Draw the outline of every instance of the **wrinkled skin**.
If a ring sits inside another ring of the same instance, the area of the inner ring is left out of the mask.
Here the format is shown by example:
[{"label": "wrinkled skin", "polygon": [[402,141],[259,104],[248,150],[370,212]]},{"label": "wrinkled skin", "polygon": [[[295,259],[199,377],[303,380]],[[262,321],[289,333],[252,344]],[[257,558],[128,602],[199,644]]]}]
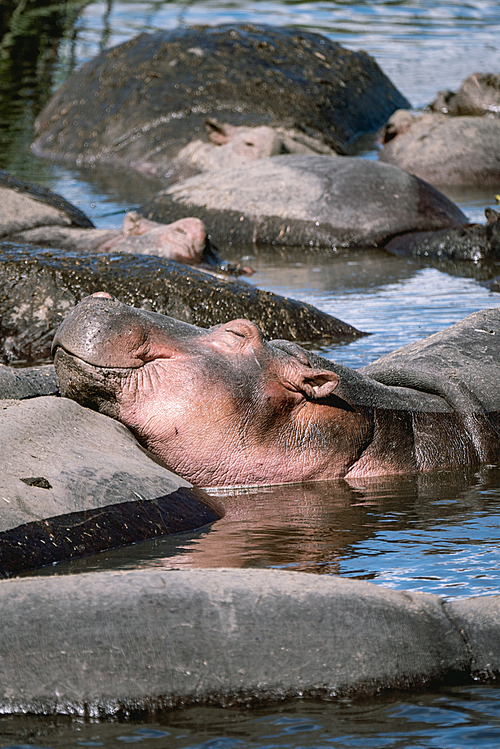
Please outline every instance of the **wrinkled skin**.
[{"label": "wrinkled skin", "polygon": [[[205,330],[160,315],[129,308],[102,292],[84,299],[60,327],[52,344],[61,393],[124,422],[150,451],[185,478],[200,486],[284,483],[396,473],[476,463],[499,455],[499,436],[483,413],[480,427],[468,431],[445,398],[408,388],[386,386],[364,375],[306,352],[295,344],[283,341],[265,342],[257,326],[246,320],[237,320]],[[464,401],[461,384],[458,399]]]}]

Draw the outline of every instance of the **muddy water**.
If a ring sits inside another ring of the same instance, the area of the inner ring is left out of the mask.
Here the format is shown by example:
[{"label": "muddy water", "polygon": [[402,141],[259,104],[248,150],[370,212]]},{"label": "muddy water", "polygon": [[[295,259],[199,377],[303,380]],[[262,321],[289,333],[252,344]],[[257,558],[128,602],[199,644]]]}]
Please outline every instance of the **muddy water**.
[{"label": "muddy water", "polygon": [[[205,0],[198,2],[109,2],[89,2],[78,14],[62,19],[55,8],[39,10],[36,18],[25,17],[3,44],[0,77],[0,167],[55,189],[90,214],[98,226],[120,225],[125,209],[141,203],[159,187],[150,181],[111,172],[81,171],[37,160],[29,152],[34,118],[52,90],[77,66],[105,47],[125,40],[142,31],[185,24],[249,21],[295,26],[323,32],[350,48],[368,50],[416,108],[426,105],[440,88],[456,88],[464,77],[475,71],[500,72],[500,7],[492,0],[438,2],[431,0],[312,2]],[[448,596],[500,594],[500,470],[494,466],[477,472],[446,472],[432,476],[283,487],[228,493],[221,497],[228,515],[211,529],[192,535],[147,543],[39,572],[69,574],[83,570],[153,566],[176,567],[270,567],[349,576],[400,589],[422,590]],[[498,747],[500,743],[500,694],[494,686],[467,685],[412,695],[395,695],[361,703],[324,704],[303,702],[252,710],[189,709],[166,714],[151,722],[90,724],[65,718],[0,717],[0,747],[118,747],[132,743],[147,747],[226,749],[254,747]],[[424,266],[416,262],[390,258],[381,252],[352,253],[329,260],[241,247],[221,248],[229,258],[247,257],[257,271],[250,283],[312,303],[372,334],[351,344],[322,350],[323,355],[356,368],[387,352],[443,328],[475,310],[500,304],[500,296],[482,288],[480,271]],[[447,191],[472,220],[482,221],[485,206],[494,206],[497,190]],[[360,157],[377,158],[372,145]]]}]

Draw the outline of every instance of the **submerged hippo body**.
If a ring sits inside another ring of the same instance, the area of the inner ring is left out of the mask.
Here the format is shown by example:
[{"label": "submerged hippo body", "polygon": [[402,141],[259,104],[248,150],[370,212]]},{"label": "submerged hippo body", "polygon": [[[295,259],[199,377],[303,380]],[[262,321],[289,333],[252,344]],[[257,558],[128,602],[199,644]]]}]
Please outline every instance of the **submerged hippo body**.
[{"label": "submerged hippo body", "polygon": [[486,225],[472,224],[463,227],[446,229],[436,232],[399,238],[386,244],[386,249],[396,255],[409,255],[426,260],[432,259],[459,262],[472,262],[476,267],[496,263],[500,260],[500,213],[492,209],[485,209]]},{"label": "submerged hippo body", "polygon": [[478,116],[486,115],[495,116],[500,116],[500,74],[482,73],[475,73],[464,80],[457,92],[447,91],[439,91],[437,97],[430,105],[430,110],[454,116],[465,116],[469,115]]},{"label": "submerged hippo body", "polygon": [[135,310],[100,294],[84,300],[62,324],[54,339],[55,364],[62,394],[124,422],[150,451],[187,479],[201,486],[281,483],[420,471],[497,461],[500,454],[500,397],[498,393],[500,310],[488,310],[474,314],[445,331],[385,357],[357,372],[304,351],[294,344],[282,341],[265,342],[258,328],[246,320],[237,320],[206,331],[162,316]]},{"label": "submerged hippo body", "polygon": [[385,141],[383,149],[379,153],[380,161],[395,165],[434,185],[481,186],[498,185],[500,178],[500,117],[461,116],[455,117],[433,112],[414,117],[405,110],[399,110],[392,115],[385,127],[383,137]]},{"label": "submerged hippo body", "polygon": [[[168,179],[183,177],[182,162],[189,171],[203,171],[203,157],[192,153],[204,144],[231,145],[224,152],[235,166],[258,157],[302,148],[340,150],[364,133],[376,131],[396,108],[410,106],[367,53],[348,51],[329,39],[301,30],[248,24],[181,28],[143,34],[112,49],[108,49],[73,73],[37,118],[36,154],[81,163],[106,163],[131,167]],[[200,141],[207,120],[222,120],[229,142]],[[268,128],[255,134],[248,144],[241,132],[226,130],[233,127]],[[214,148],[208,158],[218,160]]]},{"label": "submerged hippo body", "polygon": [[0,169],[0,240],[81,252],[120,252],[134,254],[154,255],[189,264],[206,264],[215,265],[219,262],[211,246],[203,223],[195,217],[182,217],[172,224],[159,224],[145,219],[134,211],[126,214],[122,229],[97,229],[86,215],[70,202],[52,191],[17,179]]},{"label": "submerged hippo body", "polygon": [[396,167],[353,157],[333,157],[322,155],[285,155],[259,161],[242,169],[233,169],[196,176],[162,190],[138,210],[145,216],[156,221],[172,221],[187,213],[202,219],[209,227],[214,241],[250,242],[335,250],[344,247],[382,247],[390,238],[414,232],[431,231],[464,225],[468,221],[456,205],[430,185]]},{"label": "submerged hippo body", "polygon": [[205,327],[224,322],[238,316],[246,316],[258,323],[268,337],[282,337],[304,342],[323,339],[341,341],[352,340],[364,334],[340,320],[305,303],[274,294],[242,282],[220,278],[206,272],[158,257],[111,253],[86,255],[83,262],[80,254],[0,242],[0,361],[6,364],[39,362],[50,358],[50,347],[54,332],[73,307],[86,296],[104,288],[125,303],[170,315],[181,320]]}]

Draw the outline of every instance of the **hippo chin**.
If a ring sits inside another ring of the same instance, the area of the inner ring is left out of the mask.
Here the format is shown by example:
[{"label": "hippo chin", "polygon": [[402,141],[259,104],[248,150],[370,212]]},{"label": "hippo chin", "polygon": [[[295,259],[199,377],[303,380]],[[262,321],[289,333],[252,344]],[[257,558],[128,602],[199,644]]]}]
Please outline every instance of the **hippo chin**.
[{"label": "hippo chin", "polygon": [[447,467],[497,462],[500,454],[500,396],[496,385],[499,375],[500,310],[488,310],[472,315],[443,332],[387,356],[358,372],[328,361],[286,341],[265,342],[257,326],[247,320],[237,320],[206,330],[154,313],[128,307],[103,292],[84,299],[58,329],[52,346],[62,394],[124,422],[150,451],[189,481],[202,486],[281,483],[435,470]]}]

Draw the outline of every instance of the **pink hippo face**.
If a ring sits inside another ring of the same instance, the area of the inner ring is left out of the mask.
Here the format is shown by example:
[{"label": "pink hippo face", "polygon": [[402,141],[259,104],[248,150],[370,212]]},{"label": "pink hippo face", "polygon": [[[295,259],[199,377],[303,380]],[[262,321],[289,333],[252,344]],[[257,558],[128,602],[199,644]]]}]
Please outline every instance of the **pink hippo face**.
[{"label": "pink hippo face", "polygon": [[300,131],[281,127],[275,128],[267,125],[255,126],[237,126],[220,122],[214,118],[207,118],[205,123],[207,134],[207,141],[199,139],[190,142],[180,150],[176,158],[177,165],[180,169],[179,175],[182,175],[182,164],[188,165],[195,172],[208,172],[234,168],[250,163],[259,159],[272,157],[282,154],[303,154],[320,153],[335,156],[335,152],[320,139],[312,137]]},{"label": "pink hippo face", "polygon": [[258,327],[247,319],[236,320],[205,330],[158,314],[131,308],[102,293],[84,299],[61,325],[54,339],[53,350],[62,394],[120,420],[133,431],[143,445],[169,467],[199,486],[284,483],[344,476],[361,446],[367,441],[371,426],[364,411],[355,412],[334,395],[339,381],[336,372],[313,366],[305,352],[293,343],[266,343]]},{"label": "pink hippo face", "polygon": [[99,251],[128,252],[136,254],[144,254],[155,255],[186,264],[193,265],[202,263],[205,259],[205,254],[207,246],[207,235],[205,226],[200,219],[193,217],[187,217],[168,224],[164,224],[148,220],[136,212],[128,212],[124,218],[123,227],[123,233],[100,246]]}]

